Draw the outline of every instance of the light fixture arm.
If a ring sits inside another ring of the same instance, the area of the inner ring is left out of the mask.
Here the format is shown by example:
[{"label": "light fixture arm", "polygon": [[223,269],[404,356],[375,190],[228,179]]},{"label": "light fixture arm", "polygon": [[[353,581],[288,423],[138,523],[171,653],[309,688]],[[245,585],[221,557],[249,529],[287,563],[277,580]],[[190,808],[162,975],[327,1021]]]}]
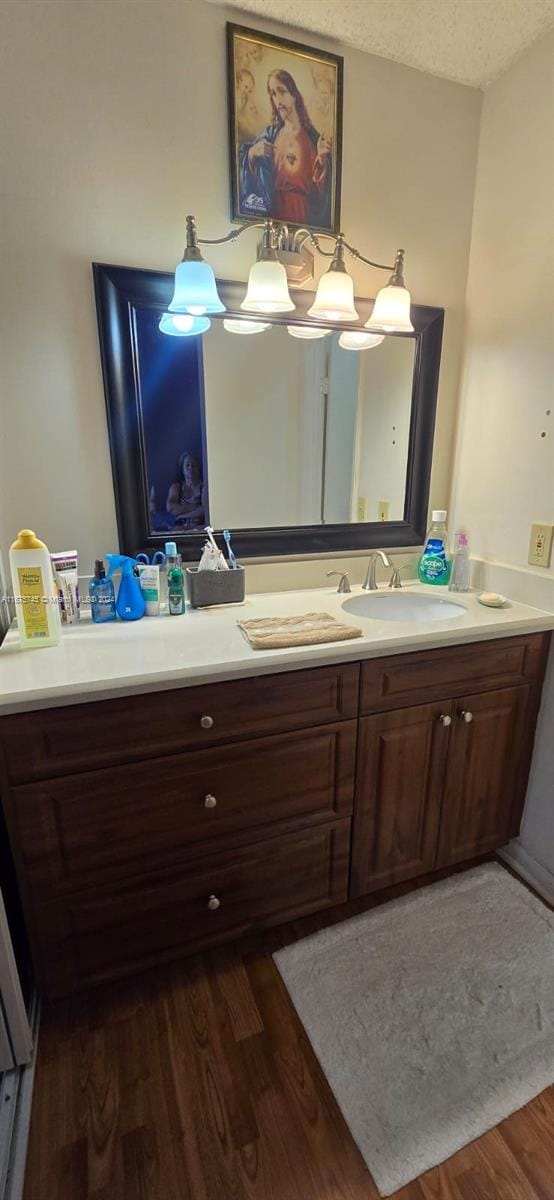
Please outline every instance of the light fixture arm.
[{"label": "light fixture arm", "polygon": [[[404,286],[402,278],[404,250],[398,250],[396,255],[394,264],[382,264],[368,258],[346,241],[342,233],[337,236],[325,233],[316,235],[308,229],[302,228],[296,231],[294,239],[295,249],[300,249],[305,241],[309,241],[323,256],[333,258],[338,257],[336,252],[338,246],[347,250],[353,258],[358,259],[367,265],[382,270],[392,271],[391,281],[400,286]],[[326,251],[320,244],[320,237],[322,237],[335,241],[335,250]]]}]

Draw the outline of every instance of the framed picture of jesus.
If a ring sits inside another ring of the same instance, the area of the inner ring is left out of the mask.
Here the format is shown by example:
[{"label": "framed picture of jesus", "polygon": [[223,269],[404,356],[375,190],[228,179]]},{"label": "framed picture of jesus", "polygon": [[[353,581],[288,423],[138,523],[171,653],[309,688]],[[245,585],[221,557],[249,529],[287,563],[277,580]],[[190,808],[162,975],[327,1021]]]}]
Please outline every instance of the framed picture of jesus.
[{"label": "framed picture of jesus", "polygon": [[342,135],[342,99],[343,59],[339,56],[227,22],[229,119],[231,171],[232,219],[239,221],[259,221],[270,217],[291,227],[307,226],[311,229],[334,233],[339,232]]}]

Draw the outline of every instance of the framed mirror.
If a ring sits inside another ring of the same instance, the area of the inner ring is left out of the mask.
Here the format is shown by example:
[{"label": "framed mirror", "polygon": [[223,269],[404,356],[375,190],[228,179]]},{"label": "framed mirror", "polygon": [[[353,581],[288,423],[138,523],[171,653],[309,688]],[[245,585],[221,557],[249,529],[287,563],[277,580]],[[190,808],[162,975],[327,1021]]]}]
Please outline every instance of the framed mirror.
[{"label": "framed mirror", "polygon": [[442,309],[412,305],[413,334],[388,334],[379,345],[364,351],[345,350],[338,342],[342,331],[360,332],[374,301],[357,297],[358,324],[340,324],[314,340],[291,335],[302,325],[318,326],[306,317],[314,294],[301,289],[292,292],[296,312],[266,318],[264,332],[247,335],[230,332],[228,322],[246,318],[240,307],[246,285],[218,280],[218,289],[227,311],[211,318],[211,328],[199,337],[173,337],[160,332],[159,321],[173,294],[173,275],[132,268],[93,264],[94,279],[120,546],[126,555],[159,548],[166,539],[175,540],[187,562],[200,556],[205,525],[232,529],[234,550],[241,558],[346,551],[419,545],[425,536],[444,313]]}]

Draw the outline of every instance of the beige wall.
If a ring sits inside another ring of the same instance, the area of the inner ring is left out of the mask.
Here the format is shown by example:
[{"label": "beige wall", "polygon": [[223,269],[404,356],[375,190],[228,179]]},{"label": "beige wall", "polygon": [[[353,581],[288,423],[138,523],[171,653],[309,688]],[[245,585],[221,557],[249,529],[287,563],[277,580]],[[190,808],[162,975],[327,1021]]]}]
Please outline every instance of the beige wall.
[{"label": "beige wall", "polygon": [[[554,520],[554,171],[554,34],[533,46],[484,96],[468,289],[468,323],[453,490],[453,523],[466,523],[475,555],[522,569],[502,574],[511,580],[504,590],[514,597],[523,587],[528,603],[554,607],[554,571],[526,566],[530,526],[535,520]],[[554,833],[552,728],[554,721],[554,648],[544,688],[521,836],[510,848],[510,859],[554,901]],[[487,568],[492,581],[495,568]]]},{"label": "beige wall", "polygon": [[[475,555],[525,567],[532,521],[554,521],[554,163],[554,37],[553,33],[536,44],[484,95],[467,299],[467,330],[452,500],[452,523],[466,523]],[[543,578],[544,568],[527,568]]]},{"label": "beige wall", "polygon": [[[3,5],[2,139],[5,194],[2,221],[4,243],[0,279],[4,317],[2,357],[2,431],[8,451],[1,475],[2,535],[6,541],[22,524],[36,527],[54,549],[78,545],[83,568],[116,544],[116,528],[90,268],[91,260],[171,270],[182,250],[185,213],[196,212],[203,234],[215,236],[227,228],[229,199],[224,24],[237,15],[196,0],[16,0]],[[444,504],[448,489],[481,99],[479,92],[346,48],[342,222],[352,242],[376,257],[389,259],[400,244],[406,247],[408,279],[415,301],[446,306],[447,313],[432,491],[433,503]],[[214,250],[210,258],[221,276],[245,279],[254,254],[255,234],[246,234],[237,246]],[[358,292],[373,295],[382,277],[358,265],[354,270]],[[314,35],[313,44],[341,49]],[[257,19],[254,24],[275,32],[277,27]]]}]

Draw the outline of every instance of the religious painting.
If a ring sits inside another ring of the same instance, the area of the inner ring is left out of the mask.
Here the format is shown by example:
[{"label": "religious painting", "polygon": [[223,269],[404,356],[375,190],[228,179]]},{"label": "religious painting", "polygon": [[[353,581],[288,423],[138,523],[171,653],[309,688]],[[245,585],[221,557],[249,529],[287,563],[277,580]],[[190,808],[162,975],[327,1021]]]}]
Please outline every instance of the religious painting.
[{"label": "religious painting", "polygon": [[339,231],[342,130],[342,91],[343,59],[339,56],[228,23],[228,79],[232,204],[232,219],[239,221],[258,221],[270,218],[293,227],[306,226],[310,229],[335,233]]}]

